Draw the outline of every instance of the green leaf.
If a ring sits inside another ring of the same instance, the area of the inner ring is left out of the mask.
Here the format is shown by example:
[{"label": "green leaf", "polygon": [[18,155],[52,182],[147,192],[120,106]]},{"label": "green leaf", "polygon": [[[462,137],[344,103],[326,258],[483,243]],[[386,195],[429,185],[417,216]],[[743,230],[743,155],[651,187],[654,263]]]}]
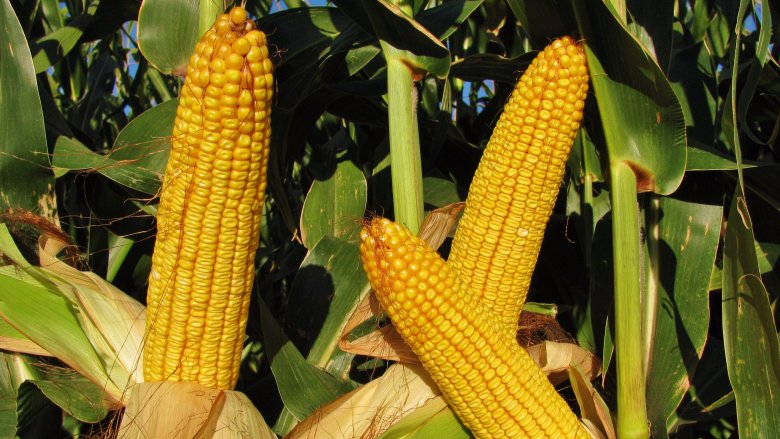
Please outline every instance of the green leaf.
[{"label": "green leaf", "polygon": [[740,437],[780,437],[780,357],[780,345],[767,291],[762,282],[759,270],[752,224],[746,203],[736,188],[729,212],[723,252],[723,278],[722,319],[724,343],[728,373],[736,397],[737,417]]},{"label": "green leaf", "polygon": [[36,368],[41,372],[41,378],[29,381],[39,388],[48,399],[76,418],[84,422],[95,423],[105,418],[108,413],[109,408],[105,400],[103,390],[85,377],[72,370],[47,366],[40,366]]},{"label": "green leaf", "polygon": [[355,25],[340,10],[330,7],[308,7],[310,8],[289,9],[263,17],[258,22],[258,27],[268,34],[269,46],[283,51],[276,64],[277,68],[291,62],[301,60],[309,50],[315,47],[322,48],[353,27]]},{"label": "green leaf", "polygon": [[18,384],[15,379],[15,375],[13,371],[15,370],[15,361],[16,355],[0,351],[0,439],[9,439],[15,437],[17,429],[17,392]]},{"label": "green leaf", "polygon": [[[270,53],[275,63],[275,75],[280,90],[285,90],[277,96],[276,108],[292,109],[312,93],[323,80],[323,71],[327,60],[338,50],[345,52],[352,50],[352,46],[368,38],[341,10],[329,7],[310,7],[283,11],[263,17],[258,23],[258,27],[267,34]],[[353,75],[358,68],[377,54],[379,50],[374,47],[365,49],[372,53],[358,53],[358,58],[354,59],[350,56],[343,57],[347,67],[335,60],[335,70],[346,71]],[[277,112],[274,121],[276,128],[281,113]],[[370,57],[364,60],[366,54]]]},{"label": "green leaf", "polygon": [[67,300],[28,277],[21,278],[21,273],[12,268],[0,270],[0,316],[27,337],[70,366],[96,383],[104,383],[110,394],[121,394],[120,390],[109,380],[102,361],[82,329]]},{"label": "green leaf", "polygon": [[48,216],[52,216],[56,205],[53,195],[54,178],[49,167],[49,162],[42,108],[30,51],[24,34],[9,0],[0,0],[0,32],[2,43],[0,47],[0,210],[6,207],[17,207],[29,209]]},{"label": "green leaf", "polygon": [[144,56],[154,66],[162,72],[168,74],[186,65],[199,37],[198,29],[199,17],[199,0],[144,0],[139,12],[138,23],[138,45]]},{"label": "green leaf", "polygon": [[522,26],[528,33],[535,48],[542,48],[553,39],[573,32],[577,28],[571,5],[571,0],[507,0],[508,4]]},{"label": "green leaf", "polygon": [[680,185],[685,168],[686,155],[685,119],[679,102],[664,74],[651,57],[601,1],[588,0],[584,2],[576,2],[577,17],[583,33],[591,80],[600,115],[610,163],[624,162],[632,168],[637,177],[637,184],[639,192],[652,191],[661,194],[670,194]]},{"label": "green leaf", "polygon": [[431,207],[438,208],[461,201],[461,198],[458,192],[457,184],[449,179],[430,176],[423,178],[423,195],[425,204],[427,210]]},{"label": "green leaf", "polygon": [[438,6],[421,11],[415,18],[422,26],[439,39],[444,40],[454,33],[459,26],[475,11],[484,3],[484,0],[450,0]]},{"label": "green leaf", "polygon": [[62,417],[62,411],[54,404],[46,398],[40,390],[30,383],[23,383],[18,389],[17,407],[18,423],[17,437],[24,438],[46,438],[61,437],[63,432],[60,424],[51,420]]},{"label": "green leaf", "polygon": [[85,29],[92,19],[91,13],[95,8],[91,7],[90,12],[79,15],[72,20],[66,25],[34,41],[30,46],[35,72],[36,74],[44,72],[50,67],[56,64],[69,53],[76,45],[79,41]]},{"label": "green leaf", "polygon": [[47,356],[50,354],[39,346],[4,320],[0,318],[0,349],[7,350],[7,351],[24,353],[36,355],[42,355]]},{"label": "green leaf", "polygon": [[357,0],[336,0],[335,2],[344,13],[348,15],[366,31],[383,43],[392,47],[396,51],[386,51],[386,57],[399,58],[413,70],[429,72],[440,77],[446,76],[449,70],[450,60],[449,52],[442,43],[419,23],[408,16],[397,7],[383,0],[368,2]]},{"label": "green leaf", "polygon": [[[672,58],[669,73],[669,78],[682,107],[686,120],[688,141],[688,145],[703,148],[712,146],[713,139],[717,137],[715,124],[716,116],[718,112],[715,85],[717,73],[715,64],[717,60],[713,59],[706,44],[696,44],[679,51]],[[698,157],[688,156],[688,169],[691,169],[691,162]],[[697,152],[689,149],[689,155]]]},{"label": "green leaf", "polygon": [[[734,158],[717,151],[703,148],[688,147],[688,157],[686,170],[693,171],[724,170],[736,170],[738,166]],[[759,162],[742,162],[742,168],[751,168],[764,165],[768,165],[769,163],[763,164]]]},{"label": "green leaf", "polygon": [[52,159],[52,165],[56,173],[60,174],[64,171],[79,170],[100,169],[107,165],[114,165],[113,161],[107,160],[107,157],[93,152],[88,148],[76,140],[65,137],[59,137],[55,145],[54,153]]},{"label": "green leaf", "polygon": [[707,337],[709,322],[709,281],[719,242],[722,206],[684,201],[664,196],[659,201],[657,212],[660,221],[649,220],[648,225],[656,222],[659,235],[657,241],[653,235],[647,237],[651,252],[650,258],[657,273],[657,280],[651,283],[657,293],[649,296],[657,298],[656,314],[647,390],[647,409],[654,438],[666,435],[667,419],[673,414],[689,387],[692,375],[701,357]]},{"label": "green leaf", "polygon": [[367,201],[367,183],[362,171],[347,157],[342,157],[333,173],[328,179],[323,181],[319,180],[314,181],[304,202],[301,218],[301,237],[304,245],[311,250],[323,236],[338,238],[350,236],[360,228]]},{"label": "green leaf", "polygon": [[403,418],[382,434],[378,439],[424,439],[431,438],[466,439],[472,437],[470,433],[462,424],[443,398],[439,397],[430,400],[407,416]]},{"label": "green leaf", "polygon": [[170,148],[170,141],[178,103],[178,99],[173,99],[151,108],[141,114],[124,127],[117,137],[108,157],[113,160],[120,162],[136,175],[130,180],[124,180],[122,174],[118,174],[109,169],[102,173],[120,183],[133,189],[150,194],[155,194],[159,191],[167,162]]},{"label": "green leaf", "polygon": [[[145,169],[131,166],[127,163],[113,159],[110,155],[101,155],[93,152],[75,140],[64,137],[59,137],[56,144],[53,159],[53,165],[55,169],[60,168],[68,170],[84,170],[88,172],[97,172],[123,185],[148,193],[154,193],[161,185],[159,174],[155,174]],[[151,147],[155,150],[160,148]]]},{"label": "green leaf", "polygon": [[663,71],[668,71],[669,64],[672,48],[672,28],[675,18],[675,0],[663,0],[651,2],[639,0],[627,0],[630,21],[629,28],[645,49],[659,65]]},{"label": "green leaf", "polygon": [[369,291],[369,285],[363,270],[355,268],[360,266],[359,250],[357,241],[341,239],[326,235],[309,251],[293,281],[289,295],[288,320],[296,328],[316,337],[307,357],[308,361],[320,367],[326,367],[337,350],[338,340],[349,318],[357,305]]},{"label": "green leaf", "polygon": [[[329,402],[350,391],[353,387],[349,384],[308,363],[293,344],[288,340],[263,301],[260,299],[260,319],[271,368],[274,377],[286,409],[299,421],[305,418],[320,406]],[[284,425],[282,434],[286,434],[293,425]]]},{"label": "green leaf", "polygon": [[170,147],[170,138],[178,104],[176,100],[171,100],[147,110],[131,122],[121,131],[108,155],[101,155],[93,152],[73,139],[59,137],[56,144],[53,159],[53,167],[68,170],[81,170],[96,171],[117,182],[132,189],[149,194],[156,194],[160,189]]},{"label": "green leaf", "polygon": [[527,68],[539,52],[528,52],[515,58],[506,58],[502,56],[494,54],[478,54],[470,55],[453,63],[449,76],[469,81],[479,81],[490,79],[514,86],[517,83],[520,73]]}]

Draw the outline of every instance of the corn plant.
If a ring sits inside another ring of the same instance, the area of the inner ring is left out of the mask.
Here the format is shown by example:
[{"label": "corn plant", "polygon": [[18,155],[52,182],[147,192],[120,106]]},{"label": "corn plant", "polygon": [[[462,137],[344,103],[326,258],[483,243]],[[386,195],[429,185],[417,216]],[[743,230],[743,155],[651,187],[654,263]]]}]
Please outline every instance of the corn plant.
[{"label": "corn plant", "polygon": [[[0,437],[308,437],[576,437],[780,437],[780,347],[777,330],[778,188],[777,176],[780,99],[773,3],[687,0],[650,2],[579,0],[304,0],[227,2],[170,0],[0,1],[0,305]],[[589,75],[539,73],[537,58],[563,37],[567,47],[549,63],[564,68],[575,57]]]}]

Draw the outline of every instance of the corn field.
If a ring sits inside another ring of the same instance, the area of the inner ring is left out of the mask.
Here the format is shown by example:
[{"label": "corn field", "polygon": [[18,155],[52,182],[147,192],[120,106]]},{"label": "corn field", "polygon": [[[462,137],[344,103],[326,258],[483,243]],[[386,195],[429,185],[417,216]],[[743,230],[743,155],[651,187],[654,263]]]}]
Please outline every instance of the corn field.
[{"label": "corn field", "polygon": [[780,344],[778,338],[780,279],[780,77],[777,3],[758,0],[230,0],[0,0],[0,438],[522,438],[780,438]]}]

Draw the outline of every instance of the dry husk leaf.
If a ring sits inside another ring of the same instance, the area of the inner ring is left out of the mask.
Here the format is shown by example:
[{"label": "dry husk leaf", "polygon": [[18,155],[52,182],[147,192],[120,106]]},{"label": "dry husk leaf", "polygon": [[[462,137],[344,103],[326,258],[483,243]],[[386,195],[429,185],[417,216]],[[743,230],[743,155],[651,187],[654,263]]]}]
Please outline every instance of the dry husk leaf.
[{"label": "dry husk leaf", "polygon": [[118,433],[119,439],[143,439],[154,438],[183,439],[230,439],[234,438],[261,439],[272,439],[276,437],[252,403],[243,393],[209,388],[196,383],[172,382],[139,383],[132,386],[126,399],[126,409]]},{"label": "dry husk leaf", "polygon": [[322,407],[294,428],[285,438],[290,439],[343,438],[374,438],[379,436],[397,421],[440,394],[436,386],[421,366],[396,363],[388,368],[382,376]]}]

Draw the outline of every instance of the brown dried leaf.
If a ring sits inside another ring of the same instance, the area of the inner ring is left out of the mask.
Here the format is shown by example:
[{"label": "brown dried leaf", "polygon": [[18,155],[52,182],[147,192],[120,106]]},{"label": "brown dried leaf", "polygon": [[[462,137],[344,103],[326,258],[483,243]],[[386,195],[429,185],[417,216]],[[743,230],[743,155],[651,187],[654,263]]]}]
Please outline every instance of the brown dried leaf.
[{"label": "brown dried leaf", "polygon": [[579,405],[582,419],[583,422],[594,437],[610,439],[616,439],[617,437],[610,413],[606,404],[593,387],[589,379],[576,367],[571,367],[568,374]]},{"label": "brown dried leaf", "polygon": [[439,394],[438,389],[422,367],[397,363],[389,367],[385,374],[319,409],[299,424],[287,435],[284,439],[355,438],[371,439],[379,436],[396,422]]},{"label": "brown dried leaf", "polygon": [[354,340],[349,340],[349,333],[358,326],[372,317],[381,315],[381,307],[373,294],[368,294],[358,305],[355,311],[348,321],[339,340],[339,348],[345,352],[413,364],[419,364],[419,360],[392,325],[385,326],[377,329],[366,335]]},{"label": "brown dried leaf", "polygon": [[528,352],[535,361],[542,369],[555,386],[568,379],[568,370],[572,367],[576,367],[589,379],[594,379],[598,374],[601,367],[601,363],[598,358],[589,351],[573,343],[561,343],[549,341],[544,342],[527,348]]},{"label": "brown dried leaf", "polygon": [[418,236],[426,242],[431,248],[438,249],[448,236],[450,232],[457,222],[458,216],[465,206],[465,202],[458,202],[430,211],[420,228]]}]

